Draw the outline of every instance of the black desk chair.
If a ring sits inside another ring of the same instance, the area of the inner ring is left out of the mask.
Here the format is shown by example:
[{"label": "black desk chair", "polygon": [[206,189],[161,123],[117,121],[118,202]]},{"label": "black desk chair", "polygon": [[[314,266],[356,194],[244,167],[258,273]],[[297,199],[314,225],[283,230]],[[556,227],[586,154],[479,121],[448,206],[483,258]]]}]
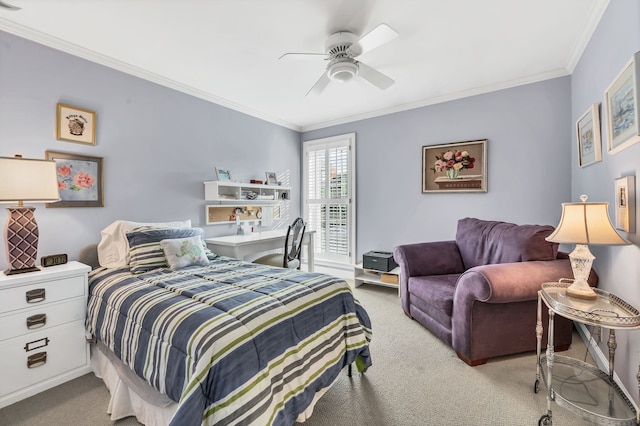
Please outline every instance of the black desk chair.
[{"label": "black desk chair", "polygon": [[306,225],[301,218],[297,218],[288,228],[287,234],[285,240],[284,252],[268,254],[253,261],[253,263],[257,263],[292,269],[300,269],[301,264],[302,244]]}]

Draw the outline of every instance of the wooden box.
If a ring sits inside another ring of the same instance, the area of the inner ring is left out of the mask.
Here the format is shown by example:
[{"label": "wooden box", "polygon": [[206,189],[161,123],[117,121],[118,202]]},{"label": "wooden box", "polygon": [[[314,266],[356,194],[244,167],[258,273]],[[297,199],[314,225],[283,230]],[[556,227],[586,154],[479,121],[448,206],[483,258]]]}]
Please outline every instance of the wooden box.
[{"label": "wooden box", "polygon": [[388,284],[396,284],[396,286],[399,282],[398,279],[398,275],[382,273],[380,276],[381,281]]}]

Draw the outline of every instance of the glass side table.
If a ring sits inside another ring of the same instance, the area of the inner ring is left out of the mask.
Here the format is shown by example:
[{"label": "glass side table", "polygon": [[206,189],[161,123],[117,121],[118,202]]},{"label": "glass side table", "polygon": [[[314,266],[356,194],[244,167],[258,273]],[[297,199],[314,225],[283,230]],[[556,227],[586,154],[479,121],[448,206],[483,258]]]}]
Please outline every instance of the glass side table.
[{"label": "glass side table", "polygon": [[[551,405],[553,401],[585,420],[600,424],[611,425],[640,425],[640,414],[635,412],[634,406],[613,379],[614,369],[614,357],[616,346],[615,329],[640,329],[640,312],[618,297],[605,291],[594,289],[598,298],[591,300],[574,298],[566,295],[566,289],[572,282],[562,282],[544,283],[538,293],[537,324],[536,328],[537,350],[536,378],[533,392],[538,393],[541,375],[547,388],[547,413],[539,418],[538,426],[552,426],[552,414]],[[556,314],[580,323],[609,329],[609,361],[608,372],[604,372],[592,365],[566,356],[555,355],[553,346],[554,318]],[[549,311],[548,340],[546,355],[541,355],[541,345],[543,333],[542,318],[542,301],[546,305]],[[547,367],[546,373],[541,365],[545,362]],[[640,370],[637,375],[640,389]]]}]

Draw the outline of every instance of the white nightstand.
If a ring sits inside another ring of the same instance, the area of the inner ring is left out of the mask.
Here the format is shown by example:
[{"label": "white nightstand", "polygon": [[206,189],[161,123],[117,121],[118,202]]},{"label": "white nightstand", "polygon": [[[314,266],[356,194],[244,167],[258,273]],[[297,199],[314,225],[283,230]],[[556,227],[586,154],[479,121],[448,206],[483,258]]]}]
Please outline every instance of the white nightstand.
[{"label": "white nightstand", "polygon": [[89,360],[89,348],[85,338],[85,324],[89,266],[73,261],[66,264],[44,268],[40,271],[8,276],[0,273],[0,408],[6,406],[87,373],[91,371]]}]

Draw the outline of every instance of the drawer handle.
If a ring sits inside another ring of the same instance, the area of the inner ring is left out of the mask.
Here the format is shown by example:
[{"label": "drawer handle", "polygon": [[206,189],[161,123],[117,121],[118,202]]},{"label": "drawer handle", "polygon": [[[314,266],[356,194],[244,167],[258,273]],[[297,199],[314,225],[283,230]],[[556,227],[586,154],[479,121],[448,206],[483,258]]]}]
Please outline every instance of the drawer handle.
[{"label": "drawer handle", "polygon": [[28,352],[29,351],[47,346],[50,341],[46,336],[45,338],[36,340],[36,341],[29,342],[25,345],[24,350]]},{"label": "drawer handle", "polygon": [[41,352],[31,355],[27,358],[27,367],[30,368],[36,368],[41,366],[45,364],[47,360],[47,352]]},{"label": "drawer handle", "polygon": [[41,302],[45,300],[45,289],[43,288],[39,288],[41,289],[36,289],[27,291],[26,294],[26,302],[29,303],[37,303]]},{"label": "drawer handle", "polygon": [[27,329],[34,329],[39,328],[45,325],[46,323],[46,314],[38,314],[31,316],[26,319],[26,323]]}]

